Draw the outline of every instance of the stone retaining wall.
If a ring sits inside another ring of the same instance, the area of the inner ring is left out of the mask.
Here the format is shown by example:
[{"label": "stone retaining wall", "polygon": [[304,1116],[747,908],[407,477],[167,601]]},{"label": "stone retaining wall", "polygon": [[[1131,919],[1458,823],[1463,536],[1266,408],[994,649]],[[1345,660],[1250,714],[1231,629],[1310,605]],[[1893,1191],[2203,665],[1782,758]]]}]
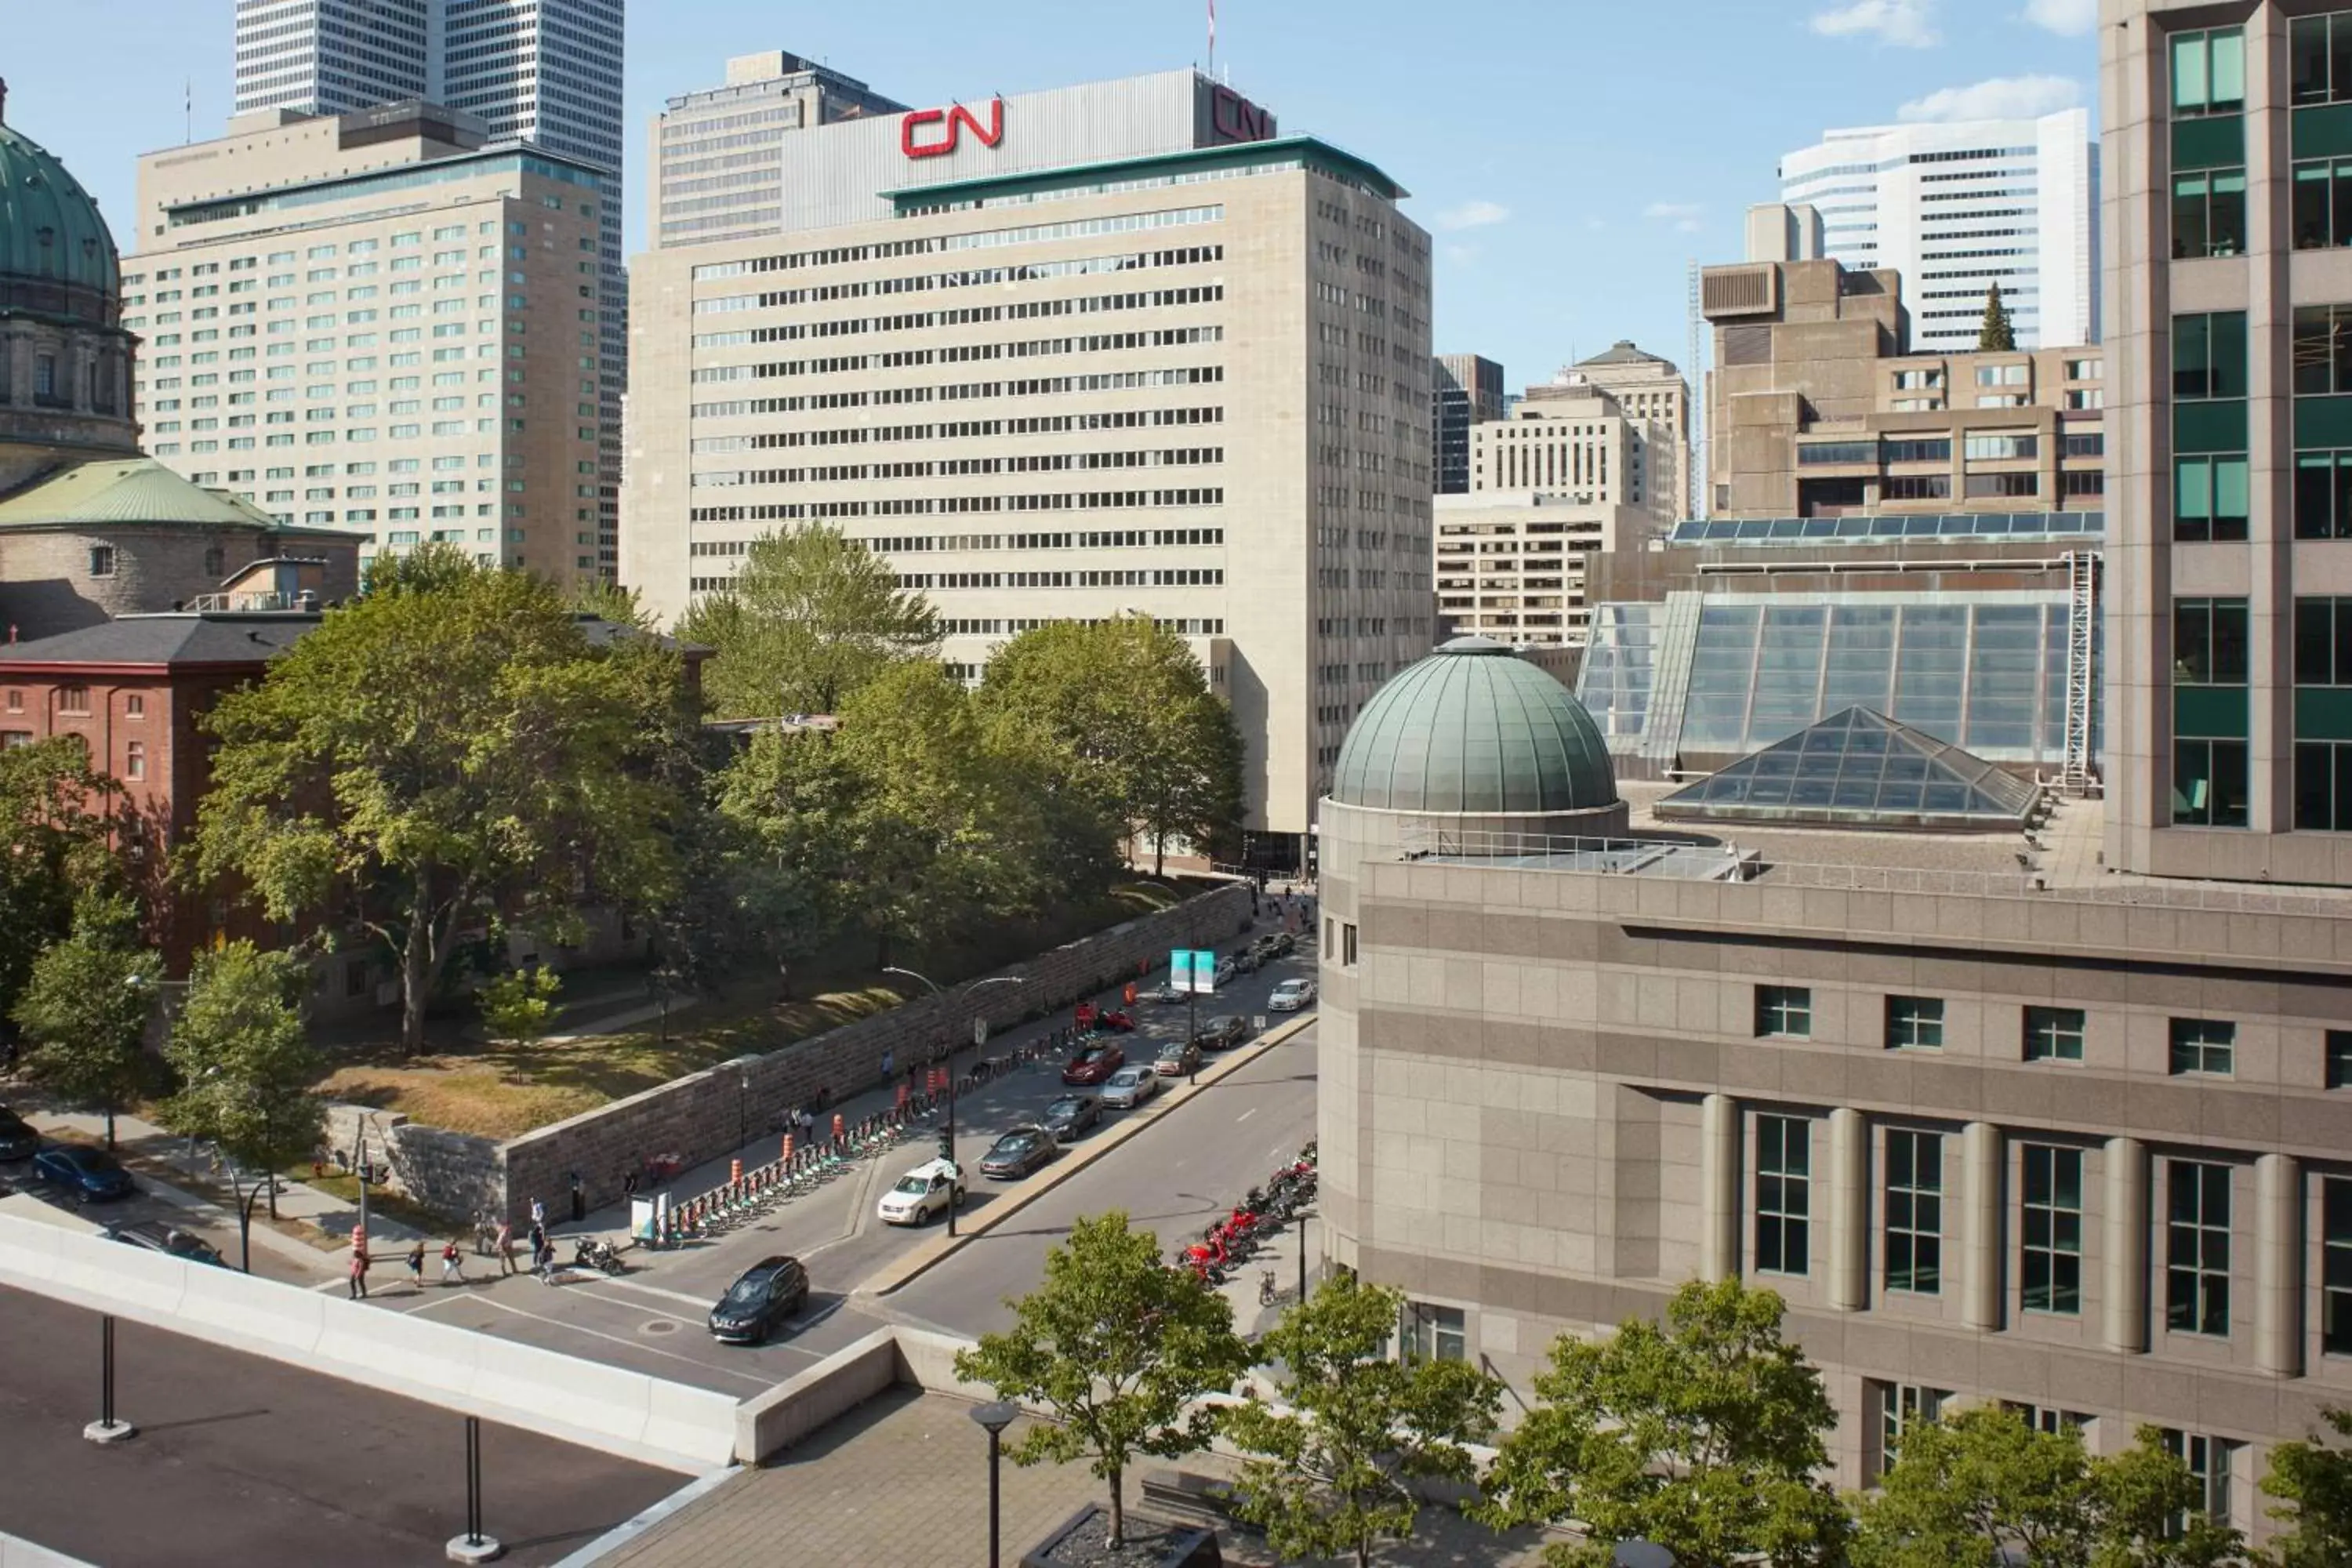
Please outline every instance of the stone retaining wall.
[{"label": "stone retaining wall", "polygon": [[362,1154],[377,1168],[390,1167],[389,1186],[427,1208],[457,1220],[486,1209],[495,1212],[502,1204],[499,1142],[412,1121],[404,1113],[338,1102],[326,1108],[326,1146],[346,1164],[355,1164]]},{"label": "stone retaining wall", "polygon": [[[808,1102],[823,1088],[836,1099],[877,1086],[886,1052],[898,1071],[939,1057],[950,1042],[968,1044],[974,1016],[985,1016],[994,1029],[1053,1013],[1137,973],[1139,963],[1156,969],[1180,942],[1204,948],[1223,947],[1250,917],[1251,889],[1234,882],[1161,911],[1064,945],[1003,972],[1024,978],[1021,986],[958,987],[937,998],[926,997],[762,1055],[740,1058],[519,1137],[499,1148],[499,1169],[480,1182],[484,1200],[520,1222],[536,1195],[560,1213],[572,1173],[580,1174],[592,1208],[619,1200],[623,1177],[658,1152],[681,1154],[689,1166],[734,1150],[784,1107]],[[470,1201],[452,1212],[470,1213]]]}]

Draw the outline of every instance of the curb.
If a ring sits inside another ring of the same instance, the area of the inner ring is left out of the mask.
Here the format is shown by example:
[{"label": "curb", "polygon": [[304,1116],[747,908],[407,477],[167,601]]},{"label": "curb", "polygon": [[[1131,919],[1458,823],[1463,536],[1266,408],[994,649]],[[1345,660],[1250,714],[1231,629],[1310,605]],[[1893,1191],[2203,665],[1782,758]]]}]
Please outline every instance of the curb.
[{"label": "curb", "polygon": [[1234,1072],[1317,1023],[1319,1015],[1307,1011],[1221,1058],[1199,1075],[1198,1081],[1171,1089],[1159,1098],[1157,1109],[1139,1116],[1129,1116],[1077,1152],[1058,1162],[1041,1179],[992,1205],[984,1216],[952,1237],[941,1236],[914,1249],[853,1289],[852,1297],[875,1299],[897,1292],[975,1239],[985,1235],[1128,1141]]}]

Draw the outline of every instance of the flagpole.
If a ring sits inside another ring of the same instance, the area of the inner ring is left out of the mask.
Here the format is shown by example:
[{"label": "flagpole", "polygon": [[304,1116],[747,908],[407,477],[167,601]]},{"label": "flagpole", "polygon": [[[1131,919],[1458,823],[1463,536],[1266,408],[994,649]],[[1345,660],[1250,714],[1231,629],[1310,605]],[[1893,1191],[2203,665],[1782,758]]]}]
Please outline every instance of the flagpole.
[{"label": "flagpole", "polygon": [[1216,17],[1215,0],[1207,0],[1208,51],[1208,74],[1213,80],[1215,77]]}]

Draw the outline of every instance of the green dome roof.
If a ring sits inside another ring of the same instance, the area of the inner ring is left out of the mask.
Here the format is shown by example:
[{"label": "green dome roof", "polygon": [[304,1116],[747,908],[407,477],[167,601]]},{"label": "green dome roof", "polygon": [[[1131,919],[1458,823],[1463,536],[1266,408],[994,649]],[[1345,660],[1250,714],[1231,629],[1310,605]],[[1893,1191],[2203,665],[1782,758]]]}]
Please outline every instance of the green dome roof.
[{"label": "green dome roof", "polygon": [[34,314],[64,321],[113,325],[119,316],[120,276],[116,247],[93,199],[57,158],[15,129],[0,123],[0,312]]},{"label": "green dome roof", "polygon": [[1518,815],[1599,809],[1618,802],[1613,773],[1601,735],[1587,711],[1559,681],[1490,639],[1465,636],[1449,642],[1389,680],[1365,706],[1341,746],[1330,798],[1343,805],[1375,809],[1454,814]]}]

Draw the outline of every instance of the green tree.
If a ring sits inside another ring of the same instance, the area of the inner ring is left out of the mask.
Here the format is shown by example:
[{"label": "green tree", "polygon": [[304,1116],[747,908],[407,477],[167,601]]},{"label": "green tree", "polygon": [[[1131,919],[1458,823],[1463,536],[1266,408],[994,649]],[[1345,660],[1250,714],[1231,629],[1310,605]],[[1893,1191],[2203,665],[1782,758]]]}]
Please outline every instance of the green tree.
[{"label": "green tree", "polygon": [[[2261,1490],[2284,1505],[2269,1511],[2286,1527],[2270,1544],[2270,1561],[2278,1568],[2337,1568],[2352,1561],[2352,1450],[2315,1437],[2283,1442],[2273,1448]],[[2323,1419],[2336,1436],[2352,1438],[2352,1411],[2330,1407],[2323,1410]]]},{"label": "green tree", "polygon": [[675,732],[680,682],[676,658],[643,637],[592,647],[569,605],[548,584],[520,573],[431,564],[421,586],[398,574],[351,605],[331,612],[256,685],[224,697],[206,722],[220,741],[213,787],[201,805],[194,865],[204,880],[242,879],[270,919],[368,931],[396,953],[403,992],[403,1043],[420,1046],[426,1007],[468,935],[502,918],[559,941],[576,931],[585,870],[615,897],[658,902],[674,888],[675,860],[665,829],[678,805],[650,755]]},{"label": "green tree", "polygon": [[[1896,1462],[1884,1475],[1877,1491],[1857,1499],[1858,1530],[1852,1559],[1858,1568],[1993,1568],[2010,1562],[2030,1568],[2087,1568],[2102,1521],[2096,1465],[2076,1431],[2042,1432],[2005,1407],[1981,1406],[1905,1428]],[[2022,1556],[2003,1557],[2012,1547]]]},{"label": "green tree", "polygon": [[173,1022],[164,1053],[182,1087],[162,1107],[162,1119],[173,1131],[215,1142],[232,1163],[233,1174],[241,1168],[261,1173],[251,1194],[239,1188],[236,1195],[249,1271],[249,1229],[254,1199],[266,1194],[276,1215],[273,1173],[311,1156],[324,1139],[324,1103],[313,1089],[323,1065],[308,1039],[298,1005],[308,980],[305,965],[293,952],[264,951],[242,939],[195,956],[185,998]]},{"label": "green tree", "polygon": [[40,952],[71,931],[76,900],[82,889],[110,888],[120,879],[109,841],[111,814],[119,805],[120,786],[89,768],[86,745],[70,736],[0,751],[0,1031],[14,1029],[13,1014]]},{"label": "green tree", "polygon": [[1990,288],[1979,329],[1979,352],[2011,352],[2016,349],[2012,322],[1997,279]]},{"label": "green tree", "polygon": [[2204,1514],[2202,1487],[2179,1458],[2166,1450],[2159,1429],[2143,1425],[2131,1449],[2102,1460],[2095,1471],[2101,1519],[2098,1542],[2092,1557],[2092,1568],[2218,1568],[2241,1562],[2243,1542],[2240,1531]]},{"label": "green tree", "polygon": [[1784,1304],[1777,1293],[1728,1281],[1685,1284],[1670,1301],[1664,1324],[1634,1317],[1604,1341],[1559,1338],[1534,1384],[1540,1402],[1503,1442],[1487,1479],[1481,1517],[1500,1528],[1573,1519],[1589,1528],[1588,1542],[1548,1549],[1550,1562],[1575,1565],[1606,1563],[1612,1542],[1646,1538],[1670,1550],[1682,1568],[1727,1568],[1735,1563],[1802,1568],[1842,1560],[1851,1523],[1844,1507],[1822,1477],[1835,1416],[1818,1372],[1781,1333]]},{"label": "green tree", "polygon": [[1245,1465],[1238,1488],[1237,1515],[1267,1530],[1269,1543],[1286,1560],[1349,1554],[1365,1568],[1381,1541],[1410,1539],[1420,1510],[1413,1481],[1433,1479],[1465,1485],[1476,1479],[1476,1461],[1465,1445],[1485,1441],[1494,1431],[1503,1387],[1501,1381],[1456,1361],[1391,1359],[1386,1349],[1396,1332],[1403,1295],[1340,1275],[1289,1310],[1256,1346],[1260,1359],[1282,1366],[1274,1405],[1251,1391],[1247,1403],[1225,1410],[1220,1435],[1254,1458]]},{"label": "green tree", "polygon": [[830,526],[813,524],[754,540],[730,588],[698,600],[677,625],[679,637],[717,650],[706,677],[715,709],[725,717],[760,717],[789,712],[837,713],[848,699],[893,663],[932,654],[942,636],[931,606],[920,594],[902,591],[888,560]]},{"label": "green tree", "polygon": [[1125,1213],[1076,1220],[1067,1242],[1048,1251],[1041,1288],[1012,1303],[1017,1321],[1008,1331],[983,1335],[975,1348],[957,1353],[957,1376],[991,1386],[1002,1396],[1045,1409],[1052,1419],[1034,1424],[1008,1454],[1019,1465],[1090,1459],[1092,1472],[1108,1485],[1108,1544],[1124,1543],[1123,1476],[1139,1456],[1174,1458],[1206,1446],[1215,1421],[1200,1396],[1228,1388],[1250,1365],[1250,1352],[1233,1332],[1231,1305],[1192,1276],[1165,1264],[1154,1234],[1130,1230]]},{"label": "green tree", "polygon": [[520,1046],[544,1037],[555,1015],[561,980],[551,969],[539,967],[508,972],[486,982],[478,991],[478,1003],[485,1026],[493,1039]]},{"label": "green tree", "polygon": [[158,999],[161,961],[139,943],[137,910],[126,896],[91,893],[77,903],[70,934],[40,953],[16,1004],[14,1017],[34,1047],[24,1065],[34,1079],[77,1108],[104,1113],[107,1148],[114,1148],[117,1113],[135,1102],[155,1079],[156,1060],[143,1048],[144,1028]]},{"label": "green tree", "polygon": [[1243,811],[1243,743],[1228,707],[1211,693],[1204,671],[1181,636],[1141,615],[1129,615],[1093,624],[1055,623],[1020,634],[998,651],[987,666],[982,698],[993,715],[1042,735],[1081,784],[1096,793],[1130,833],[1152,839],[1156,872],[1164,868],[1165,840],[1181,837],[1207,850],[1232,839]]}]

